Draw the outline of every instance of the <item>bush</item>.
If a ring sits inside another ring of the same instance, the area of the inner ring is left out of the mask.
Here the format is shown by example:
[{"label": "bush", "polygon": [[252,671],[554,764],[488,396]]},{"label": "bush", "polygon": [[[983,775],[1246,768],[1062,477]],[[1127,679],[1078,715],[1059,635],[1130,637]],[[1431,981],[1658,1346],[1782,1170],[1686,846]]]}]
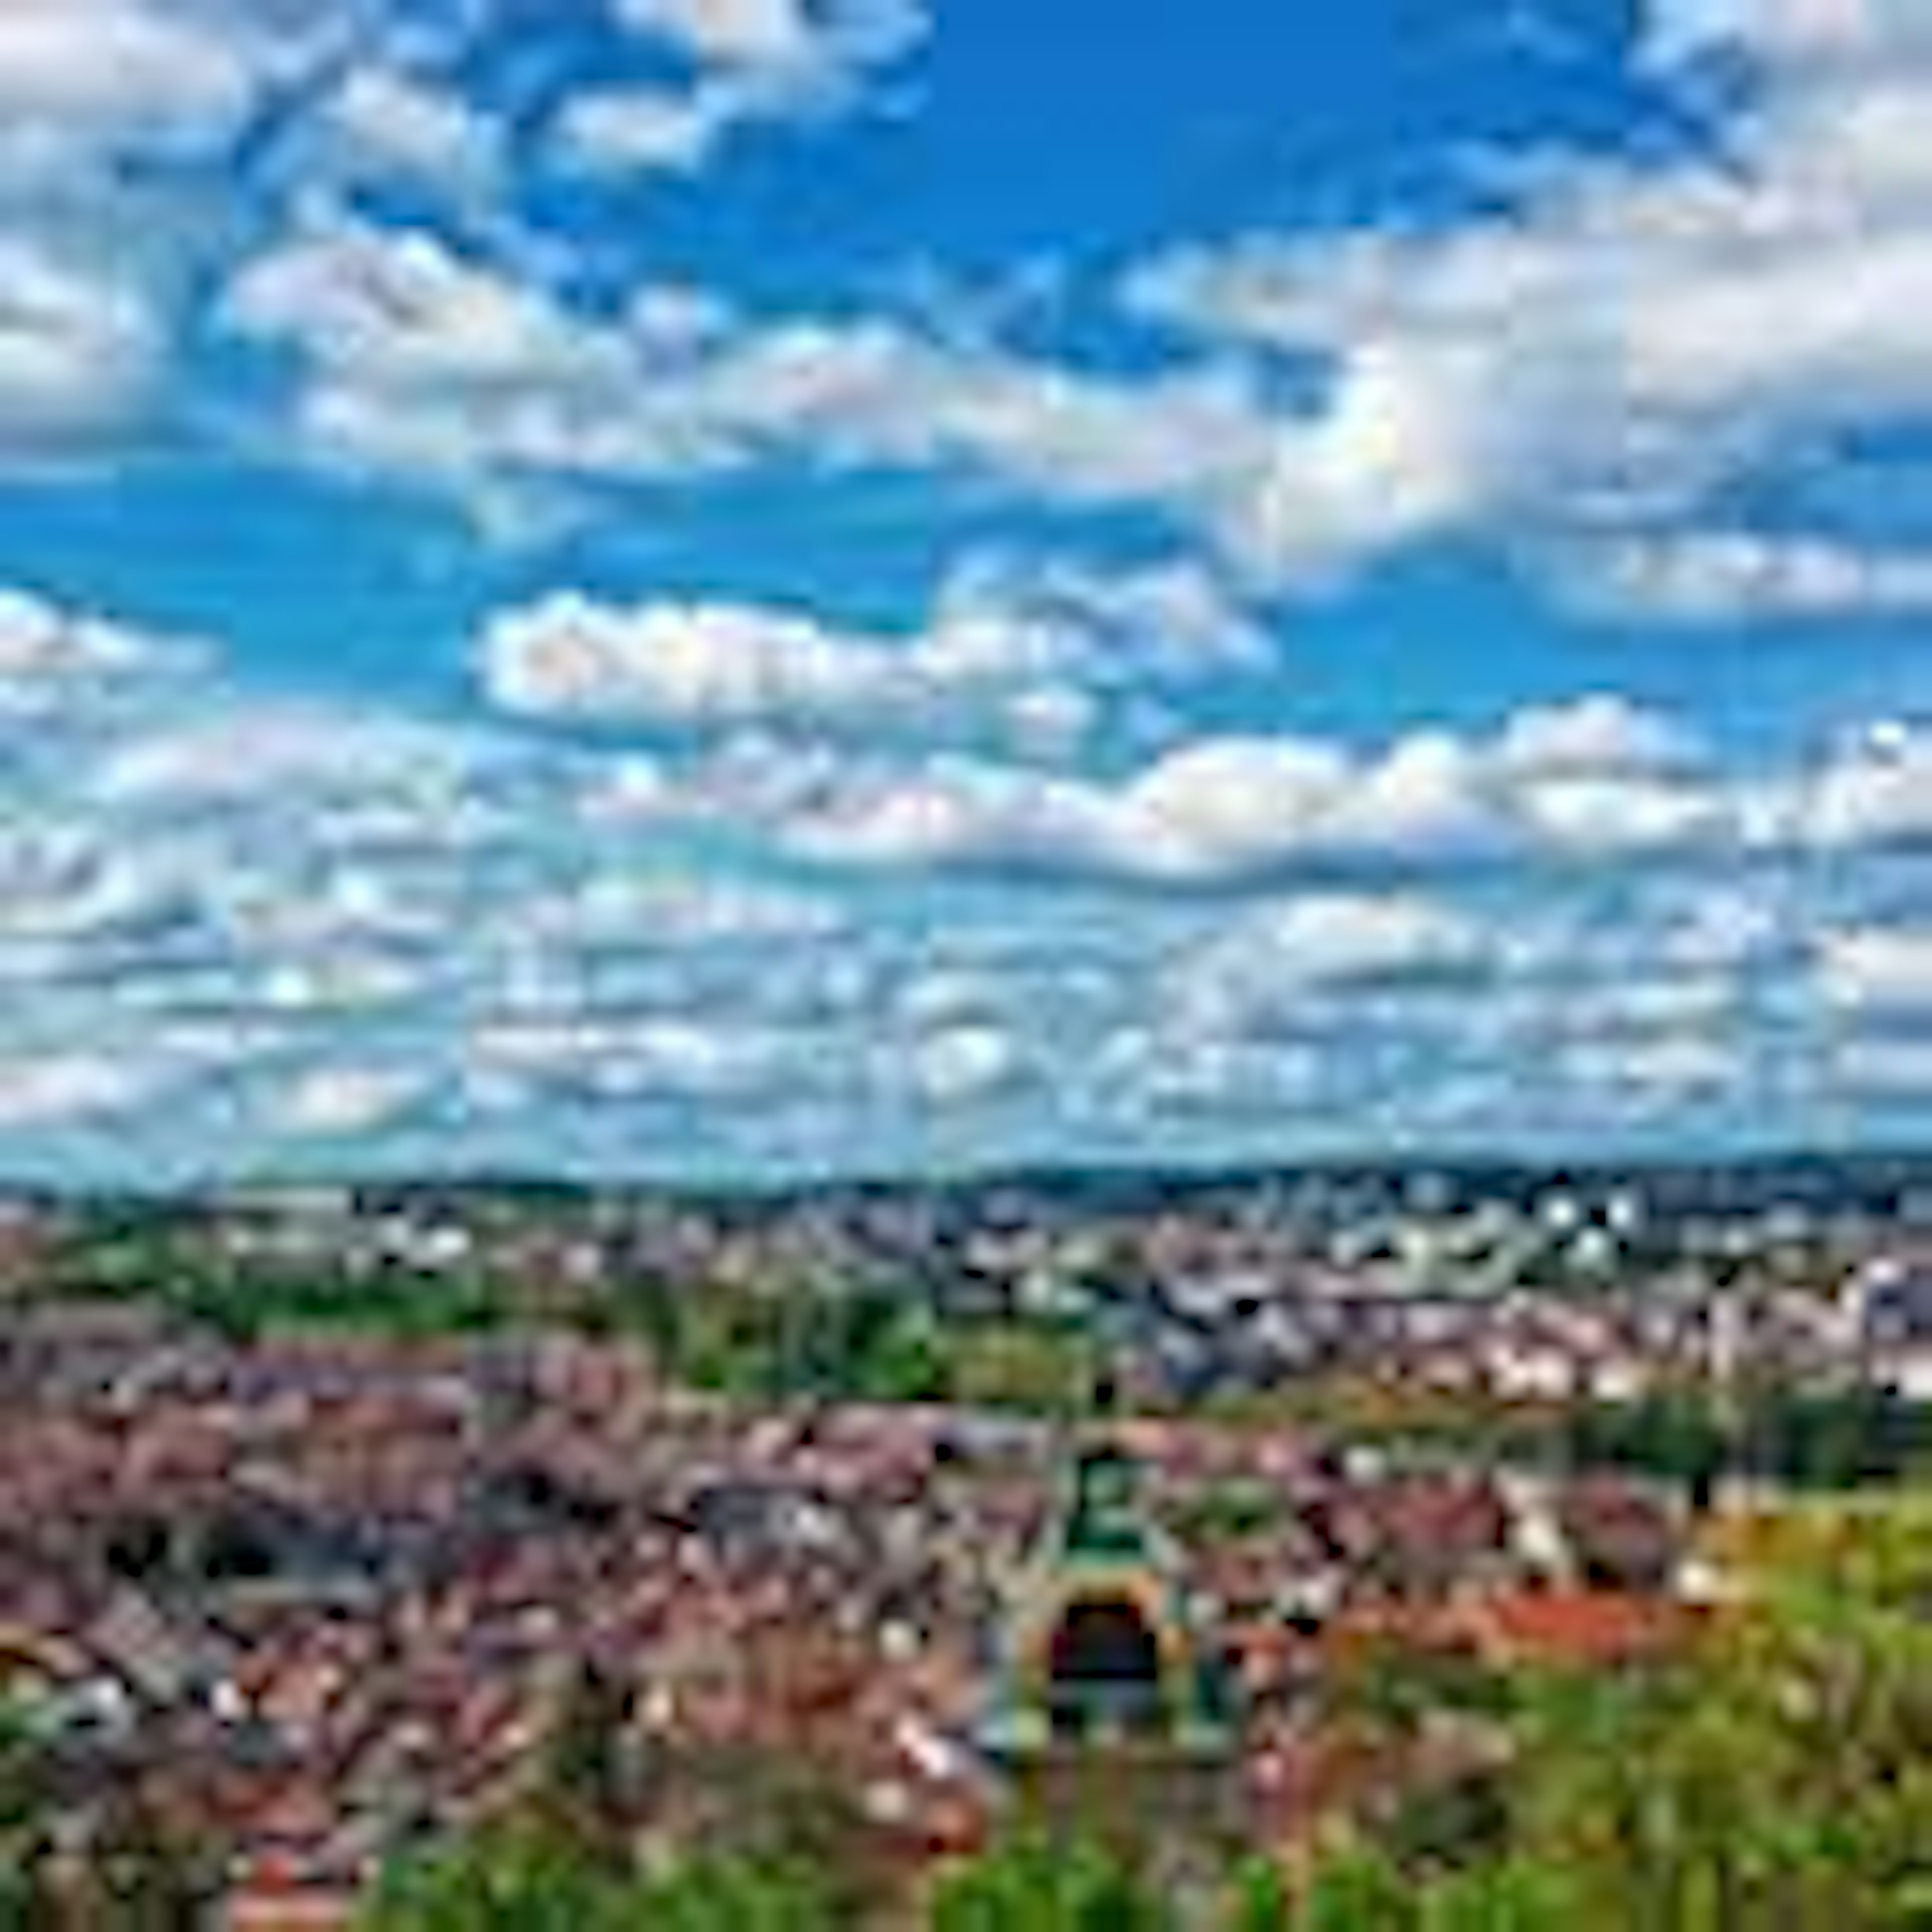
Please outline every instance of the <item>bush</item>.
[{"label": "bush", "polygon": [[1147,1888],[1116,1857],[1090,1841],[1062,1842],[1031,1837],[990,1853],[949,1880],[934,1901],[932,1932],[1177,1932],[1178,1919],[1169,1906]]}]

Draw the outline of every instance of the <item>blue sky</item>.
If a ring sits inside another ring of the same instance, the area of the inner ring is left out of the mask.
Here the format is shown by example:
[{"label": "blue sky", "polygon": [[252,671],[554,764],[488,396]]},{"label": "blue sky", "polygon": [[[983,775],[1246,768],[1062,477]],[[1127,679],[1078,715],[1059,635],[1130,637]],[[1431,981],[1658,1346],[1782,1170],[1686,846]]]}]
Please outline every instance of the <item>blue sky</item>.
[{"label": "blue sky", "polygon": [[1604,1156],[1922,1140],[1932,1090],[1932,29],[1912,0],[13,0],[0,14],[0,1172],[106,1180],[482,1166],[711,1179],[1066,1160],[1210,1162],[1482,1148]]}]

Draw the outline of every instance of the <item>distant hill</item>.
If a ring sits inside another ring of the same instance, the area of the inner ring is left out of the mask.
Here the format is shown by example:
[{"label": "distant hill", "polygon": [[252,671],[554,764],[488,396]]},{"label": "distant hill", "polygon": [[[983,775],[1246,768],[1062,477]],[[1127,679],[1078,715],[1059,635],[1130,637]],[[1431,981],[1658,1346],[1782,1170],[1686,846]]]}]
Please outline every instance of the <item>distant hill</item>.
[{"label": "distant hill", "polygon": [[1921,1204],[1932,1219],[1932,1151],[1882,1151],[1848,1154],[1796,1150],[1742,1159],[1536,1163],[1520,1159],[1396,1160],[1232,1169],[1066,1166],[941,1175],[856,1177],[805,1182],[696,1186],[502,1174],[424,1178],[250,1180],[247,1184],[174,1192],[0,1186],[0,1201],[19,1209],[140,1216],[286,1197],[340,1197],[358,1214],[476,1208],[488,1203],[531,1213],[584,1211],[599,1203],[647,1204],[752,1221],[807,1210],[862,1213],[916,1203],[941,1216],[1048,1217],[1093,1213],[1133,1214],[1184,1203],[1199,1206],[1270,1198],[1306,1208],[1343,1196],[1361,1205],[1418,1200],[1445,1210],[1489,1200],[1522,1205],[1564,1188],[1587,1202],[1628,1189],[1640,1191],[1651,1211],[1664,1216],[1764,1213],[1782,1206],[1820,1214],[1855,1211],[1888,1215]]}]

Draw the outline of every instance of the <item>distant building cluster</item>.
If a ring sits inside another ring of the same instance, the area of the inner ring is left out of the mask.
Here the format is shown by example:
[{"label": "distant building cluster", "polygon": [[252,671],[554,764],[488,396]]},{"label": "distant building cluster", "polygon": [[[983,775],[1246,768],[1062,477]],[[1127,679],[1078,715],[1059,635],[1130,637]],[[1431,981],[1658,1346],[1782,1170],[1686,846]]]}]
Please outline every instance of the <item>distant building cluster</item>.
[{"label": "distant building cluster", "polygon": [[[1166,1654],[1132,1621],[1170,1588],[1225,1706],[1239,1802],[1265,1841],[1304,1831],[1345,1780],[1322,1715],[1350,1654],[1387,1639],[1502,1662],[1550,1654],[1606,1664],[1671,1642],[1721,1596],[1681,1489],[1631,1475],[1357,1438],[1330,1424],[1205,1412],[1175,1397],[1336,1380],[1378,1391],[1474,1395],[1499,1406],[1624,1403],[1692,1378],[1722,1391],[1767,1378],[1932,1397],[1932,1252],[1903,1216],[1669,1214],[1631,1189],[1595,1200],[1556,1189],[1523,1202],[1216,1193],[1140,1203],[1010,1194],[736,1204],[285,1195],[93,1225],[75,1208],[23,1206],[0,1234],[0,1666],[45,1717],[62,1768],[64,1828],[81,1858],[110,1798],[144,1787],[218,1858],[238,1926],[342,1913],[387,1857],[487,1814],[528,1784],[575,1687],[617,1686],[625,1751],[622,1798],[640,1834],[677,1843],[762,1758],[804,1756],[854,1796],[885,1855],[915,1866],[982,1844],[1006,1790],[989,1722],[1066,1638],[1052,1618],[1017,1639],[1015,1580],[1037,1562],[1078,1432],[1097,1430],[1138,1469],[1174,1574],[1079,1611],[1105,1673]],[[1107,1338],[1126,1399],[1099,1419],[941,1403],[737,1402],[674,1385],[646,1342],[542,1328],[414,1340],[343,1333],[225,1340],[132,1293],[74,1292],[74,1256],[140,1257],[165,1225],[169,1252],[214,1268],[398,1271],[398,1281],[480,1267],[594,1291],[648,1271],[690,1286],[863,1279],[954,1313],[1053,1315]]]},{"label": "distant building cluster", "polygon": [[[758,1752],[800,1752],[847,1783],[897,1856],[922,1861],[980,1843],[999,1801],[978,1728],[997,1684],[1003,1580],[1022,1562],[1050,1510],[1052,1424],[910,1408],[750,1416],[662,1388],[634,1352],[570,1342],[418,1348],[341,1342],[174,1348],[77,1318],[70,1354],[45,1324],[28,1377],[9,1380],[0,1444],[0,1648],[59,1715],[72,1777],[66,1815],[82,1851],[92,1804],[129,1780],[148,1780],[200,1840],[222,1845],[236,1894],[348,1900],[394,1849],[483,1814],[524,1780],[578,1670],[622,1682],[640,1773],[639,1826],[676,1834],[680,1806],[705,1802],[703,1772]],[[1600,1643],[1632,1640],[1665,1613],[1685,1550],[1682,1522],[1669,1503],[1621,1483],[1523,1486],[1474,1471],[1400,1469],[1328,1451],[1299,1435],[1145,1420],[1120,1427],[1152,1473],[1156,1506],[1178,1513],[1208,1487],[1246,1484],[1274,1504],[1252,1534],[1193,1552],[1186,1570],[1240,1686],[1251,1796],[1291,1829],[1319,1740],[1300,1720],[1337,1631],[1403,1617],[1481,1642]]]}]

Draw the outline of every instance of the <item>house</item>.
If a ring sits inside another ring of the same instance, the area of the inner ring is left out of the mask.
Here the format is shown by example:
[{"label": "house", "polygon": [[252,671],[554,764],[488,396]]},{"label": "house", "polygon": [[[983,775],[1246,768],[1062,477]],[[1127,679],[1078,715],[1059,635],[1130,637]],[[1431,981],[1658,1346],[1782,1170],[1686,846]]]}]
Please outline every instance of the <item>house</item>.
[{"label": "house", "polygon": [[1526,1589],[1496,1593],[1467,1605],[1461,1612],[1468,1640],[1482,1661],[1499,1670],[1540,1666],[1588,1670],[1612,1669],[1656,1658],[1684,1640],[1690,1626],[1688,1612],[1652,1597],[1578,1587],[1564,1589]]}]

